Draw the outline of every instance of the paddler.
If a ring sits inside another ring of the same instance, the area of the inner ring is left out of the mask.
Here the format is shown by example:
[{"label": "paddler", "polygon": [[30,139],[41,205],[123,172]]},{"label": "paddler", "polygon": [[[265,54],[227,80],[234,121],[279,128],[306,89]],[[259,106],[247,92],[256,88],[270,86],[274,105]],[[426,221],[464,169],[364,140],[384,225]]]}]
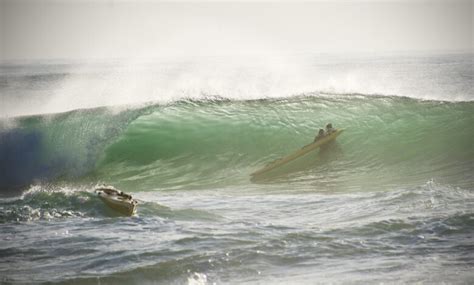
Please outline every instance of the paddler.
[{"label": "paddler", "polygon": [[323,129],[319,129],[319,131],[317,135],[314,139],[314,143],[315,142],[319,140],[325,136],[325,133]]},{"label": "paddler", "polygon": [[328,135],[334,132],[335,130],[335,128],[334,130],[331,123],[328,123],[326,126],[326,134]]}]

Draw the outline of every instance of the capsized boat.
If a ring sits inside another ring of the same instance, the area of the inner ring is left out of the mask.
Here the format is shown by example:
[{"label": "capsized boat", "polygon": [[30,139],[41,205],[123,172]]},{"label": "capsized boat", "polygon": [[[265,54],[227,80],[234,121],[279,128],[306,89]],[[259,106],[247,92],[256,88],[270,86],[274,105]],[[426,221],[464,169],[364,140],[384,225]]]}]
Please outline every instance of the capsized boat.
[{"label": "capsized boat", "polygon": [[114,210],[122,214],[129,216],[134,215],[136,212],[138,201],[132,198],[132,196],[121,191],[112,186],[108,186],[102,185],[104,186],[98,186],[95,190],[101,200],[108,206]]}]

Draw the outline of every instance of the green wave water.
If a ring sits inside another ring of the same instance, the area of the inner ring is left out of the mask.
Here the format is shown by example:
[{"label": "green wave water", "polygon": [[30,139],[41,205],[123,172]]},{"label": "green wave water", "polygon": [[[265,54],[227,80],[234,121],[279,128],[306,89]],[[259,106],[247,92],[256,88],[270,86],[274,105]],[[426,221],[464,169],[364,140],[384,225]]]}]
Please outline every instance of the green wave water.
[{"label": "green wave water", "polygon": [[219,187],[227,185],[244,185],[249,183],[249,174],[262,167],[268,162],[285,155],[312,141],[318,129],[330,122],[346,131],[337,139],[337,148],[328,153],[336,159],[315,153],[299,170],[284,177],[283,181],[316,183],[322,180],[329,183],[359,188],[372,184],[389,183],[397,184],[416,183],[434,178],[457,185],[472,185],[470,173],[474,165],[474,138],[470,128],[474,122],[473,104],[469,102],[454,103],[418,100],[394,97],[352,96],[306,96],[280,100],[183,102],[167,106],[155,106],[146,114],[135,119],[116,140],[105,148],[93,171],[97,177],[106,181],[112,181],[141,190],[211,187]]},{"label": "green wave water", "polygon": [[[269,162],[292,152],[312,141],[318,129],[330,122],[336,127],[345,129],[334,148],[326,153],[315,152],[289,172],[278,176],[270,182],[290,182],[296,185],[317,185],[321,183],[339,188],[362,189],[371,185],[390,184],[398,185],[418,183],[434,178],[452,185],[472,185],[471,173],[474,166],[474,137],[471,130],[474,120],[474,104],[470,102],[439,102],[387,96],[310,94],[291,98],[247,101],[217,100],[183,101],[167,105],[152,105],[114,112],[107,109],[80,110],[59,115],[22,118],[16,131],[9,130],[9,134],[36,134],[35,147],[28,146],[34,153],[33,179],[82,179],[116,184],[132,191],[213,188],[225,186],[250,184],[249,175]],[[14,135],[8,143],[15,144]]]}]

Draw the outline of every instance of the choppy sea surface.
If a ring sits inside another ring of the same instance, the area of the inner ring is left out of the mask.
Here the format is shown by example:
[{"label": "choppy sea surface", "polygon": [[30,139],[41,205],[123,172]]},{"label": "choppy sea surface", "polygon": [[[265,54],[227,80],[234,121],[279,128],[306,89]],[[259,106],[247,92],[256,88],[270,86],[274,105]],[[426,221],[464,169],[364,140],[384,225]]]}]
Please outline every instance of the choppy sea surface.
[{"label": "choppy sea surface", "polygon": [[[0,71],[0,283],[128,284],[222,284],[425,283],[472,284],[474,280],[474,126],[474,54],[449,54],[445,55],[364,55],[347,57],[299,55],[286,58],[213,58],[156,60],[151,62],[72,63],[68,62],[2,63]],[[251,173],[311,142],[318,129],[330,122],[345,131],[329,147],[311,152],[286,168],[257,181],[249,179]],[[130,217],[122,216],[107,207],[94,193],[95,185],[108,184],[130,193],[139,201],[137,215]]]}]

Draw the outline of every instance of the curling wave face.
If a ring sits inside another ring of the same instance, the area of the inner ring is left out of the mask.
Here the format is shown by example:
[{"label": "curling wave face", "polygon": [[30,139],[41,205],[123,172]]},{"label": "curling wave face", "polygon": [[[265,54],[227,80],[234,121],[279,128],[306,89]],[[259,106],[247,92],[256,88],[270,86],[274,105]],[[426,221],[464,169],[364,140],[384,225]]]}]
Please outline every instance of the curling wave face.
[{"label": "curling wave face", "polygon": [[187,189],[249,184],[249,174],[268,162],[285,155],[312,141],[318,129],[330,121],[336,126],[347,130],[337,140],[337,147],[325,155],[317,154],[298,171],[285,176],[283,180],[299,184],[324,183],[360,189],[370,185],[416,183],[434,178],[456,185],[473,185],[470,173],[473,168],[474,155],[472,134],[469,130],[474,122],[474,102],[439,102],[387,96],[368,96],[360,94],[324,95],[317,93],[288,98],[244,101],[220,100],[182,101],[167,105],[154,104],[113,112],[105,108],[79,110],[62,114],[27,117],[18,120],[16,128],[5,130],[2,135],[1,151],[6,154],[23,153],[19,156],[12,155],[2,162],[5,170],[2,188],[14,187],[26,181],[60,179],[90,179],[109,182],[135,190],[172,189]]}]

